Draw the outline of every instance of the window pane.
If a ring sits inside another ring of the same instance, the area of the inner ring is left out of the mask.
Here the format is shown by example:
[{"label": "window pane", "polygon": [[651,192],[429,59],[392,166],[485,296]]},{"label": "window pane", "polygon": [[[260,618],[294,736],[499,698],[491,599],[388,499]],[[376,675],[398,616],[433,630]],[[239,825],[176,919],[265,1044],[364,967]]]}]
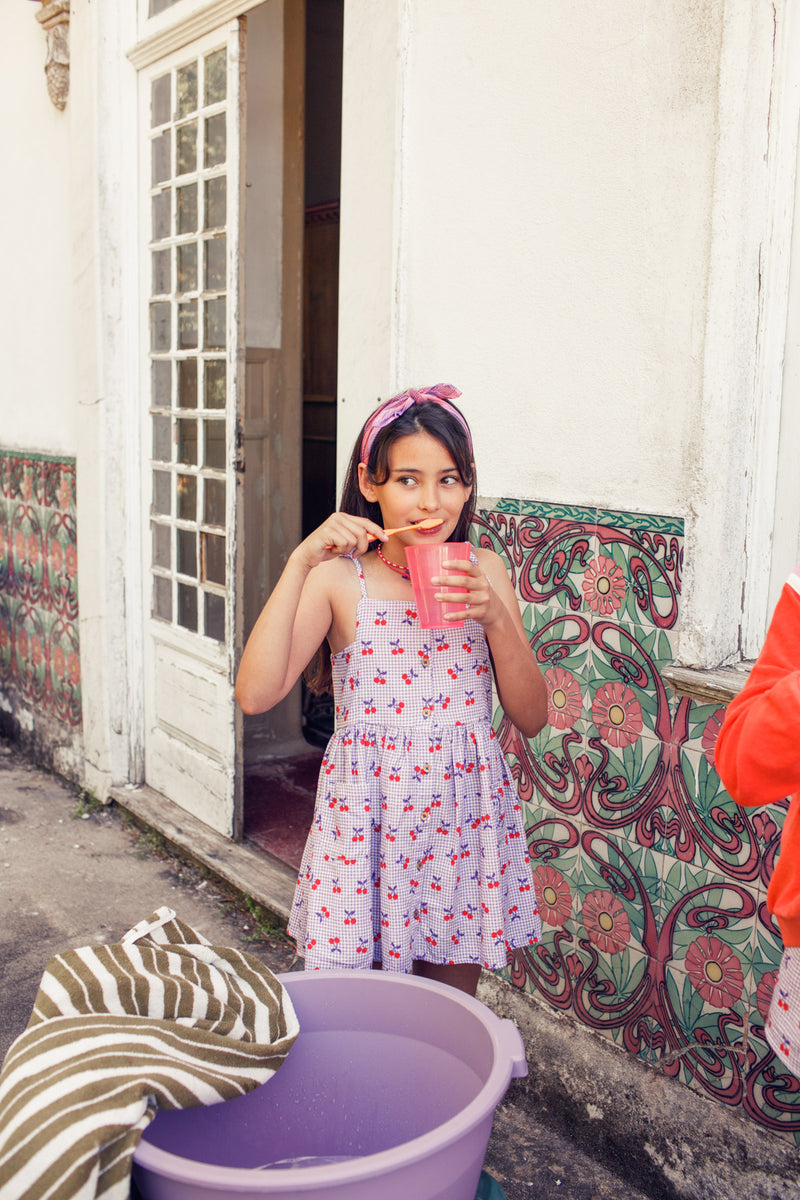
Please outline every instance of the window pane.
[{"label": "window pane", "polygon": [[226,223],[226,211],[227,181],[226,176],[222,175],[206,181],[205,190],[205,219],[204,226],[206,230],[219,227],[223,227]]},{"label": "window pane", "polygon": [[171,515],[171,476],[168,472],[156,470],[153,473],[153,495],[152,510],[154,514],[167,516]]},{"label": "window pane", "polygon": [[197,243],[191,242],[178,247],[178,291],[182,293],[197,290],[197,266],[198,262]]},{"label": "window pane", "polygon": [[193,349],[198,347],[198,325],[197,300],[180,303],[178,307],[178,349]]},{"label": "window pane", "polygon": [[210,168],[225,162],[226,156],[226,113],[219,113],[206,119],[205,128],[205,167]]},{"label": "window pane", "polygon": [[194,531],[179,529],[177,533],[177,570],[182,574],[197,578],[197,562],[196,535]]},{"label": "window pane", "polygon": [[[142,180],[151,202],[149,323],[151,355],[149,409],[152,468],[151,562],[153,582],[153,616],[224,642],[226,623],[227,484],[224,476],[231,447],[227,444],[227,237],[227,103],[228,49],[224,45],[159,76],[150,86],[149,175]],[[179,0],[145,0],[151,14],[169,9]]]},{"label": "window pane", "polygon": [[221,409],[225,407],[226,401],[226,364],[224,360],[208,360],[205,366],[205,407],[211,409]]},{"label": "window pane", "polygon": [[171,307],[168,302],[157,302],[150,305],[151,345],[152,352],[163,352],[169,350],[171,344],[170,329]]},{"label": "window pane", "polygon": [[149,13],[148,15],[152,17],[160,13],[179,1],[177,0],[150,0]]},{"label": "window pane", "polygon": [[188,584],[178,583],[178,624],[192,631],[197,631],[197,590]]},{"label": "window pane", "polygon": [[152,613],[154,617],[171,622],[172,618],[172,586],[170,580],[156,575],[153,580],[153,592]]},{"label": "window pane", "polygon": [[154,565],[170,570],[171,565],[171,551],[170,526],[161,524],[151,523],[153,546],[152,552]]},{"label": "window pane", "polygon": [[225,566],[225,537],[211,534],[204,533],[200,535],[203,543],[203,581],[218,584],[224,586],[226,573]]},{"label": "window pane", "polygon": [[197,407],[197,360],[193,358],[180,361],[178,365],[178,407],[193,409]]},{"label": "window pane", "polygon": [[220,470],[225,470],[225,425],[223,421],[205,421],[205,459],[204,466]]},{"label": "window pane", "polygon": [[205,479],[204,523],[224,527],[225,521],[226,485],[224,480]]},{"label": "window pane", "polygon": [[182,419],[177,422],[178,430],[178,461],[185,464],[197,465],[197,420]]},{"label": "window pane", "polygon": [[179,127],[176,132],[177,152],[177,167],[176,174],[181,175],[196,171],[197,167],[197,122],[196,120]]},{"label": "window pane", "polygon": [[206,56],[205,61],[205,104],[208,106],[226,99],[226,49],[221,49]]},{"label": "window pane", "polygon": [[178,515],[179,519],[191,521],[196,521],[197,515],[197,480],[195,476],[178,474],[177,481]]},{"label": "window pane", "polygon": [[225,235],[220,235],[205,242],[205,276],[204,287],[206,291],[221,291],[226,289],[226,252],[227,240]]},{"label": "window pane", "polygon": [[226,344],[226,301],[225,296],[205,302],[205,318],[204,341],[205,348],[211,350],[224,349]]},{"label": "window pane", "polygon": [[196,232],[198,224],[198,214],[197,183],[193,183],[177,188],[178,234],[184,234]]},{"label": "window pane", "polygon": [[171,407],[171,363],[166,360],[154,360],[152,364],[151,373],[152,401],[153,407]]},{"label": "window pane", "polygon": [[156,185],[169,179],[171,175],[171,130],[166,130],[159,136],[153,139],[151,149],[151,185]]},{"label": "window pane", "polygon": [[153,81],[151,87],[151,127],[155,128],[165,123],[170,119],[171,105],[171,80],[170,75],[166,74]]},{"label": "window pane", "polygon": [[220,642],[224,641],[225,633],[225,602],[224,597],[210,593],[205,593],[205,635]]},{"label": "window pane", "polygon": [[152,198],[152,236],[155,241],[161,240],[170,236],[171,223],[170,218],[170,189],[167,189]]},{"label": "window pane", "polygon": [[153,295],[169,294],[171,290],[171,253],[169,249],[153,251],[152,258],[152,291]]},{"label": "window pane", "polygon": [[167,416],[154,415],[153,420],[153,459],[162,462],[171,462],[171,419]]},{"label": "window pane", "polygon": [[197,80],[198,72],[197,63],[193,62],[177,70],[177,116],[182,117],[197,110],[198,105],[198,91]]}]

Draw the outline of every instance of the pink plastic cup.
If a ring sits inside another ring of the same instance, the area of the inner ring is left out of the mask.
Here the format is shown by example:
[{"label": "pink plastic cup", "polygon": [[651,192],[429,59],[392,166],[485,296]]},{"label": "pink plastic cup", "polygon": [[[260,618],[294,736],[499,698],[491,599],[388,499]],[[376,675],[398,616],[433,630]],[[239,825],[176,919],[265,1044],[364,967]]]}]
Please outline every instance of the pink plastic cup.
[{"label": "pink plastic cup", "polygon": [[449,571],[441,565],[444,561],[458,559],[469,560],[471,547],[469,542],[444,542],[446,543],[420,544],[406,547],[406,556],[415,597],[421,627],[426,629],[446,627],[457,628],[464,625],[464,621],[445,621],[444,614],[464,608],[463,602],[450,603],[436,600],[435,594],[444,590],[440,585],[431,585],[432,577],[447,575]]}]

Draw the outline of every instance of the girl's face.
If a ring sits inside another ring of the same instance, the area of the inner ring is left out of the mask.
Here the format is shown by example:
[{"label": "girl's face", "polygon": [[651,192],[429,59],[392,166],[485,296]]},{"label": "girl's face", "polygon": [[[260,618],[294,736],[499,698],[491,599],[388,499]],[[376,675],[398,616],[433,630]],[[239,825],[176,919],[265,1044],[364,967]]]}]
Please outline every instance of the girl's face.
[{"label": "girl's face", "polygon": [[398,439],[390,446],[388,454],[388,476],[383,484],[375,484],[369,480],[365,464],[359,464],[359,486],[366,500],[379,503],[384,527],[389,528],[416,523],[427,518],[441,518],[444,524],[427,533],[399,535],[402,542],[413,542],[426,537],[436,541],[445,541],[454,531],[463,507],[470,495],[471,488],[465,485],[450,453],[443,444],[426,432],[421,431]]}]

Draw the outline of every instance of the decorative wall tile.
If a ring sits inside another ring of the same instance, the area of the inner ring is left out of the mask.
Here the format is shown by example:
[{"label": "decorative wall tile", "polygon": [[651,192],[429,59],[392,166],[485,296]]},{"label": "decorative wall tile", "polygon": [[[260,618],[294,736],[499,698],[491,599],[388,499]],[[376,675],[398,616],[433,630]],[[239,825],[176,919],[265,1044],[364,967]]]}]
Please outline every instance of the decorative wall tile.
[{"label": "decorative wall tile", "polygon": [[81,724],[80,648],[78,635],[77,562],[74,461],[38,455],[24,455],[0,450],[0,663],[3,679],[27,704],[76,728]]},{"label": "decorative wall tile", "polygon": [[547,683],[549,724],[534,739],[523,739],[498,709],[494,722],[525,807],[528,841],[544,923],[541,944],[514,955],[509,971],[511,981],[705,1096],[742,1110],[756,1123],[800,1141],[800,1085],[773,1055],[764,1036],[764,1023],[781,951],[779,932],[765,905],[766,891],[778,849],[785,804],[758,811],[739,809],[725,792],[714,767],[714,747],[724,710],[671,694],[661,674],[674,657],[682,572],[683,525],[673,518],[511,500],[492,501],[479,511],[476,524],[478,541],[504,556],[517,591],[524,626]]}]

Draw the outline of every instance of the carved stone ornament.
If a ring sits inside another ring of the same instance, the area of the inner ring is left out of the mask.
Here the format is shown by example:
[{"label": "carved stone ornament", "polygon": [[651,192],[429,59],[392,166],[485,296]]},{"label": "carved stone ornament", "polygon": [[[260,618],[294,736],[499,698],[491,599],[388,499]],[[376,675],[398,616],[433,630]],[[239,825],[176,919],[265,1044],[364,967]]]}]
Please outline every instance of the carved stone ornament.
[{"label": "carved stone ornament", "polygon": [[41,8],[35,15],[47,33],[47,53],[45,68],[48,93],[53,104],[61,111],[65,110],[69,89],[69,38],[70,0],[40,0]]}]

